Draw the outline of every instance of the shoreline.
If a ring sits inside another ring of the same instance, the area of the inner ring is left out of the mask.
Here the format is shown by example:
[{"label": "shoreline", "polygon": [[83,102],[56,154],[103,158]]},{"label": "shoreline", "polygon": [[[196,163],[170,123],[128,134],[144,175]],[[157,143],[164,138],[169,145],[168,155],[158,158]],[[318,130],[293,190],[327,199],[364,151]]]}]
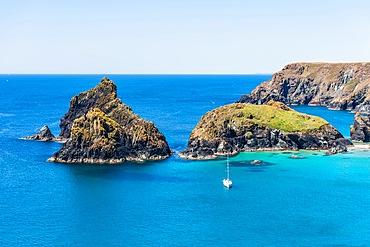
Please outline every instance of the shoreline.
[{"label": "shoreline", "polygon": [[353,143],[353,146],[347,147],[349,150],[370,150],[370,143]]},{"label": "shoreline", "polygon": [[[263,148],[265,149],[248,150],[244,150],[242,151],[229,153],[229,156],[235,156],[241,153],[258,153],[279,152],[291,152],[310,151],[314,152],[316,151],[323,152],[327,152],[331,150],[330,148],[314,149],[290,149],[268,148]],[[216,153],[212,155],[196,157],[192,157],[187,155],[183,155],[181,152],[177,154],[181,159],[197,161],[200,160],[213,160],[223,156],[227,156],[227,153]],[[347,145],[347,150],[370,150],[370,143],[366,144],[357,144],[357,147],[355,146],[356,144],[351,145]],[[346,151],[342,152],[340,152],[328,154],[333,155],[341,153],[345,153]]]}]

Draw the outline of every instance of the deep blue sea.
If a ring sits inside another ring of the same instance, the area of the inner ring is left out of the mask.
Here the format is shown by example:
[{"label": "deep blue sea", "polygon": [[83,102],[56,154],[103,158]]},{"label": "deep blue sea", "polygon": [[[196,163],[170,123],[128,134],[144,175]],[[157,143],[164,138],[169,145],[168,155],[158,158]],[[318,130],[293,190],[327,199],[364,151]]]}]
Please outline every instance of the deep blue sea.
[{"label": "deep blue sea", "polygon": [[[57,164],[45,162],[62,144],[20,140],[24,136],[34,134],[45,124],[49,126],[55,135],[59,134],[59,120],[68,109],[70,97],[97,85],[104,75],[0,75],[0,246],[370,246],[370,151],[353,151],[328,157],[321,151],[243,153],[231,158],[231,177],[235,186],[229,190],[223,189],[222,180],[225,175],[225,158],[212,161],[189,161],[179,159],[176,153],[184,149],[191,131],[202,115],[216,107],[236,101],[244,93],[248,93],[261,82],[269,79],[271,75],[106,75],[117,84],[119,97],[143,118],[154,122],[165,135],[172,149],[176,152],[171,158],[160,162],[127,163],[116,165]],[[322,107],[298,106],[296,110],[324,117],[348,137],[353,115],[344,111],[330,111]],[[255,159],[263,160],[262,164],[256,166],[249,163]],[[290,159],[292,153],[296,154],[303,159]]]}]

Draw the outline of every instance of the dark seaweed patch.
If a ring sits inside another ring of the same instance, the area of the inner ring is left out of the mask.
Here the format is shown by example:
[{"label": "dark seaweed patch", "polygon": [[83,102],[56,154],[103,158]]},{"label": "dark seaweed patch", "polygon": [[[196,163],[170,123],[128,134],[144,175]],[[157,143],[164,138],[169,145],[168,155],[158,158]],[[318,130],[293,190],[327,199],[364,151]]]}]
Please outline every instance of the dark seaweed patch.
[{"label": "dark seaweed patch", "polygon": [[253,160],[244,160],[242,161],[232,161],[230,162],[230,166],[239,167],[262,167],[274,165],[276,164],[268,162],[262,161],[256,162]]}]

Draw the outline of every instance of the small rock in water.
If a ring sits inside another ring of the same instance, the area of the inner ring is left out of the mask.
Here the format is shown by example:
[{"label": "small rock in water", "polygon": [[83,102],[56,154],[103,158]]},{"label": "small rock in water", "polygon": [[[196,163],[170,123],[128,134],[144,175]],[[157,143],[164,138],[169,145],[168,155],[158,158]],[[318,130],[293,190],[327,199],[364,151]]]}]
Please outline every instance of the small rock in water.
[{"label": "small rock in water", "polygon": [[290,158],[295,159],[304,159],[305,157],[304,156],[294,155],[294,154],[290,156]]},{"label": "small rock in water", "polygon": [[330,155],[340,153],[345,152],[347,151],[347,147],[346,146],[338,145],[339,146],[332,147],[330,150],[326,151],[326,154]]},{"label": "small rock in water", "polygon": [[252,164],[256,164],[255,165],[262,163],[261,162],[260,160],[254,160],[250,163]]},{"label": "small rock in water", "polygon": [[39,132],[32,136],[26,136],[25,139],[30,140],[48,141],[54,141],[55,139],[55,137],[51,132],[48,126],[44,125],[39,131]]}]

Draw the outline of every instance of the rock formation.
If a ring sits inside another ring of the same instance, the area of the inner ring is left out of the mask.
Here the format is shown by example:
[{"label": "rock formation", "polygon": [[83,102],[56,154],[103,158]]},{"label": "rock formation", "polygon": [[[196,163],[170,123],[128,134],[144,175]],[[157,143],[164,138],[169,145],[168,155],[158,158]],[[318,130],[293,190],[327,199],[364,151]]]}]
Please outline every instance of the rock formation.
[{"label": "rock formation", "polygon": [[26,136],[25,139],[30,140],[48,141],[55,141],[56,139],[54,135],[51,132],[48,126],[43,126],[35,135],[31,136]]},{"label": "rock formation", "polygon": [[122,112],[123,113],[128,113],[128,117],[133,116],[133,114],[130,107],[123,104],[117,95],[117,88],[114,82],[104,77],[100,83],[96,87],[89,90],[81,93],[76,96],[72,97],[70,101],[70,106],[68,111],[61,119],[60,127],[61,131],[60,134],[60,138],[69,138],[72,125],[74,120],[86,114],[90,109],[94,108],[98,108],[107,113],[115,112],[114,115],[118,115],[119,113],[116,108],[117,105]]},{"label": "rock formation", "polygon": [[370,63],[294,63],[285,66],[282,70],[274,74],[270,80],[261,84],[257,87],[248,95],[243,95],[238,102],[245,103],[260,104],[264,104],[271,100],[279,101],[289,105],[315,105],[326,106],[331,109],[342,110],[350,110],[354,112],[365,112],[370,113]]},{"label": "rock formation", "polygon": [[370,114],[366,116],[361,115],[360,113],[356,113],[354,119],[354,123],[350,128],[350,136],[352,140],[352,141],[359,142],[370,142]]},{"label": "rock formation", "polygon": [[179,154],[180,157],[188,159],[208,159],[215,158],[219,155],[232,154],[236,154],[242,151],[263,151],[297,149],[321,149],[326,150],[336,147],[336,150],[345,151],[347,145],[353,145],[350,141],[344,138],[340,132],[322,118],[300,113],[279,102],[271,101],[266,105],[256,105],[240,103],[236,103],[220,107],[209,112],[203,117],[191,133],[187,148]]},{"label": "rock formation", "polygon": [[104,77],[100,84],[95,87],[72,98],[70,103],[70,107],[68,111],[61,120],[61,132],[60,136],[67,139],[63,146],[49,161],[73,163],[118,163],[126,161],[155,160],[165,159],[171,155],[171,151],[164,136],[152,122],[145,121],[132,111],[130,107],[122,103],[117,96],[117,88],[113,81]]}]

